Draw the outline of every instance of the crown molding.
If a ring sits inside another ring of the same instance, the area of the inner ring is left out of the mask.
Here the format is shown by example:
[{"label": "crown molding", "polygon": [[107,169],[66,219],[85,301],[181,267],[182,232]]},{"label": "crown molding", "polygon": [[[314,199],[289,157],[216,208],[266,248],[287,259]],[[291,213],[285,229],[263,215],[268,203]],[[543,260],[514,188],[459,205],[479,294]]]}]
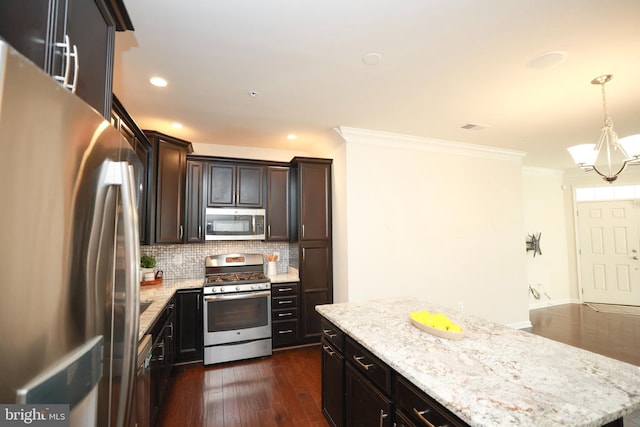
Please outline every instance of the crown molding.
[{"label": "crown molding", "polygon": [[347,127],[339,127],[334,130],[344,139],[347,144],[354,143],[372,145],[397,149],[402,149],[426,151],[448,154],[487,158],[496,158],[514,160],[520,161],[526,154],[526,152],[495,147],[471,144],[453,141],[434,139],[394,133]]}]

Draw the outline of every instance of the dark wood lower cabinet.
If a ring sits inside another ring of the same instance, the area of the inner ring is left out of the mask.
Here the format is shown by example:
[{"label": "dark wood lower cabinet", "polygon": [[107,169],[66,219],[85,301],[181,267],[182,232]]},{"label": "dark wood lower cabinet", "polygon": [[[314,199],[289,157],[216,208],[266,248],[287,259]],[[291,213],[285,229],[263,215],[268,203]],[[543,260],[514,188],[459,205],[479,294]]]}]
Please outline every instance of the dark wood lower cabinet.
[{"label": "dark wood lower cabinet", "polygon": [[202,306],[202,288],[196,289],[185,289],[177,291],[176,296],[176,354],[175,363],[186,363],[199,361],[203,361],[203,329]]},{"label": "dark wood lower cabinet", "polygon": [[152,355],[150,363],[151,379],[150,402],[151,425],[154,425],[168,384],[175,357],[175,300],[171,299],[159,316],[157,320],[151,328],[152,340],[153,340],[152,351]]},{"label": "dark wood lower cabinet", "polygon": [[321,363],[322,377],[322,411],[330,425],[333,427],[344,427],[344,406],[345,396],[344,375],[345,367],[344,358],[341,353],[324,339],[321,340],[322,349]]},{"label": "dark wood lower cabinet", "polygon": [[347,363],[345,376],[347,403],[346,408],[346,425],[349,427],[370,427],[374,426],[387,427],[392,427],[392,407],[391,400],[384,395],[377,389],[349,363]]}]

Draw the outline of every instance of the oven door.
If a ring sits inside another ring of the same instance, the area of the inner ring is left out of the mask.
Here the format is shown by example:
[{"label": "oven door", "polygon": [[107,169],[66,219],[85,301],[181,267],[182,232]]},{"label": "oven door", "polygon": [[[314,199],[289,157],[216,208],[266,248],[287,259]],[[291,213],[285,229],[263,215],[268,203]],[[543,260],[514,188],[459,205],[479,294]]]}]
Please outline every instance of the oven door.
[{"label": "oven door", "polygon": [[216,295],[204,295],[204,317],[204,345],[208,346],[267,338],[271,338],[271,291],[246,292]]}]

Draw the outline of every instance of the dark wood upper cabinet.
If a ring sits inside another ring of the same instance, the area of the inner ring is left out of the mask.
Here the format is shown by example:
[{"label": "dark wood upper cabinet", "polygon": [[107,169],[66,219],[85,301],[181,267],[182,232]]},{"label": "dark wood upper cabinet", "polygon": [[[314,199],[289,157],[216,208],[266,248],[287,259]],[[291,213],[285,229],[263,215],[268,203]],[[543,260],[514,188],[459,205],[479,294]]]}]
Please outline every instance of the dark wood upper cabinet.
[{"label": "dark wood upper cabinet", "polygon": [[266,239],[273,241],[289,241],[290,216],[289,207],[289,190],[290,186],[289,175],[289,167],[268,166],[267,171],[267,230]]},{"label": "dark wood upper cabinet", "polygon": [[204,177],[205,164],[201,161],[187,160],[186,195],[185,213],[186,217],[186,230],[184,239],[185,243],[194,243],[205,241],[203,224],[205,212],[203,204],[204,185],[206,181]]},{"label": "dark wood upper cabinet", "polygon": [[[15,0],[1,0],[0,5],[0,35],[15,48],[58,81],[66,81],[69,86],[75,82],[75,93],[105,117],[110,118],[111,110],[112,84],[115,30],[134,30],[122,1],[110,0],[37,0],[33,1]],[[65,60],[67,53],[71,53],[70,61]],[[65,45],[67,38],[70,44]]]},{"label": "dark wood upper cabinet", "polygon": [[137,125],[131,116],[127,112],[116,96],[114,94],[112,105],[111,122],[114,127],[119,130],[122,136],[134,149],[142,167],[136,169],[136,180],[139,227],[140,240],[141,244],[149,244],[151,235],[150,228],[150,222],[148,219],[152,201],[151,193],[154,186],[152,181],[153,177],[152,173],[153,155],[151,148],[151,144],[147,138]]},{"label": "dark wood upper cabinet", "polygon": [[154,243],[182,243],[184,236],[185,217],[186,167],[186,155],[192,152],[193,148],[189,142],[154,131],[144,131],[152,144],[155,155],[155,199],[152,205],[154,209],[155,225]]},{"label": "dark wood upper cabinet", "polygon": [[323,159],[293,158],[292,163],[292,170],[295,175],[291,185],[295,191],[294,195],[296,202],[292,206],[293,217],[297,219],[293,228],[293,233],[299,241],[312,240],[331,240],[331,159]]},{"label": "dark wood upper cabinet", "polygon": [[260,208],[264,207],[264,202],[263,198],[264,190],[264,180],[265,170],[264,166],[246,165],[236,163],[218,162],[210,162],[208,166],[208,193],[207,206],[212,207],[227,207]]}]

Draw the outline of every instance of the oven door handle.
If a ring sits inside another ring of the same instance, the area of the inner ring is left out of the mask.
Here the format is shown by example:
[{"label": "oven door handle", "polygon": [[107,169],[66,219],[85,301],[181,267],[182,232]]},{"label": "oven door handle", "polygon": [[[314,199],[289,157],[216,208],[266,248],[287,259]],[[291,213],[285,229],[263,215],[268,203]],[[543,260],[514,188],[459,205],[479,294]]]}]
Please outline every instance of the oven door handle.
[{"label": "oven door handle", "polygon": [[205,302],[209,302],[225,300],[247,299],[267,297],[271,295],[271,291],[260,291],[262,292],[257,292],[234,294],[230,294],[210,296],[205,296],[204,299]]}]

